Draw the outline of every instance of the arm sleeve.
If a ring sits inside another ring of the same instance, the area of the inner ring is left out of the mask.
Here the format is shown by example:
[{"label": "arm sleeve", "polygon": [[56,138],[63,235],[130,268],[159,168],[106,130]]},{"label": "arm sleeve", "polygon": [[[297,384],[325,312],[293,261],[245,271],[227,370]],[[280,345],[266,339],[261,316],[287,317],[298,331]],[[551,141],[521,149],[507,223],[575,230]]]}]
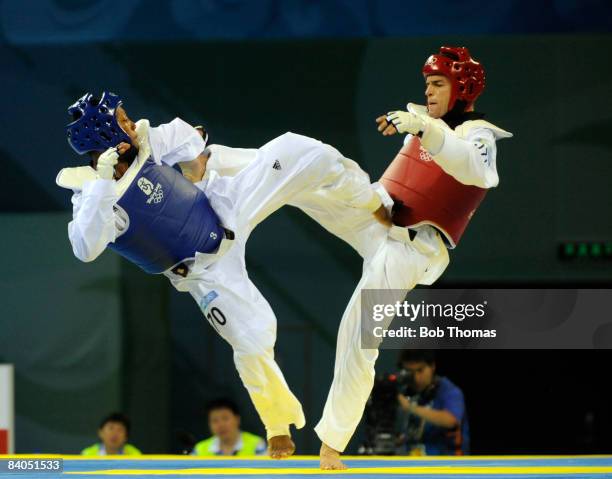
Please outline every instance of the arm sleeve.
[{"label": "arm sleeve", "polygon": [[97,258],[104,250],[109,243],[115,240],[117,232],[115,222],[113,207],[117,200],[115,181],[99,179],[86,182],[83,186],[83,191],[72,196],[73,209],[73,219],[68,225],[68,234],[75,256],[82,261],[89,262]]},{"label": "arm sleeve", "polygon": [[205,146],[204,140],[194,127],[179,118],[176,118],[169,123],[160,125],[150,130],[154,130],[150,134],[150,141],[153,153],[155,159],[168,165],[172,166],[178,162],[185,162],[193,160],[199,156],[204,150]]},{"label": "arm sleeve", "polygon": [[487,189],[498,185],[499,179],[496,167],[496,146],[494,133],[486,128],[475,128],[471,130],[465,139],[458,137],[454,131],[447,129],[443,129],[436,125],[431,125],[422,137],[422,144],[429,152],[435,161],[444,171],[452,176],[461,183]]}]

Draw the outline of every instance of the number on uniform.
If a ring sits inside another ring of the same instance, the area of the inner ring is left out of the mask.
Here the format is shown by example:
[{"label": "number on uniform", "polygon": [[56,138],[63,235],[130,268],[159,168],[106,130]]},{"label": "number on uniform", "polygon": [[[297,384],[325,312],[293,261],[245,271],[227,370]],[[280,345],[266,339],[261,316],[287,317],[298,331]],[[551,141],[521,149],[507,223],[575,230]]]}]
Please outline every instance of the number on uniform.
[{"label": "number on uniform", "polygon": [[210,311],[206,316],[210,323],[218,333],[217,325],[216,327],[215,322],[222,326],[228,323],[225,316],[220,309],[216,307],[212,307]]}]

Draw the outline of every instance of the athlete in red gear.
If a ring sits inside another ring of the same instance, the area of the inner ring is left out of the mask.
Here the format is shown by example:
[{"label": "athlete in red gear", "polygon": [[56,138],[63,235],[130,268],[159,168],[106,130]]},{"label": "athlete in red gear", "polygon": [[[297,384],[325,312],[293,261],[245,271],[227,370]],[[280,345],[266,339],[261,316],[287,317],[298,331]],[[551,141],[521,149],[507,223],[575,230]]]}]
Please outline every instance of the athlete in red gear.
[{"label": "athlete in red gear", "polygon": [[425,80],[427,106],[408,104],[408,111],[396,111],[377,118],[378,129],[384,135],[408,133],[401,151],[383,175],[381,182],[396,202],[393,219],[396,225],[414,227],[425,224],[432,225],[442,232],[449,247],[454,248],[488,189],[497,185],[499,181],[496,168],[496,140],[513,136],[507,132],[482,119],[484,115],[474,111],[474,103],[485,87],[485,73],[482,65],[474,60],[465,47],[442,47],[439,53],[428,58],[422,70]]},{"label": "athlete in red gear", "polygon": [[[484,68],[470,56],[466,48],[441,47],[440,53],[430,56],[423,68],[427,106],[408,104],[408,111],[394,111],[377,118],[378,128],[384,135],[407,133],[404,146],[380,180],[385,193],[390,194],[389,203],[393,205],[393,224],[385,235],[376,224],[367,229],[369,252],[365,246],[363,276],[344,313],[339,330],[334,378],[321,420],[315,429],[321,440],[321,468],[326,469],[346,469],[340,458],[360,419],[373,384],[374,366],[379,350],[360,348],[360,292],[365,289],[410,290],[417,284],[432,285],[448,266],[447,248],[454,248],[487,190],[499,183],[496,167],[496,140],[512,135],[484,120],[482,114],[474,112],[474,103],[485,87]],[[349,211],[335,217],[347,221]]]}]

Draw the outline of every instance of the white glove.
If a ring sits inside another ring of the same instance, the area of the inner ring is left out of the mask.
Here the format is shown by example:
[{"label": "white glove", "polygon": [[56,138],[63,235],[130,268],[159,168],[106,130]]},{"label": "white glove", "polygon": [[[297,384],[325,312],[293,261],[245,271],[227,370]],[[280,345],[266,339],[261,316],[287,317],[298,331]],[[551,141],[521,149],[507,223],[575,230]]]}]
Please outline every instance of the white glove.
[{"label": "white glove", "polygon": [[115,147],[111,147],[99,156],[96,167],[97,173],[98,178],[112,180],[114,176],[114,166],[118,163],[118,159],[119,155]]},{"label": "white glove", "polygon": [[388,123],[392,123],[399,133],[409,133],[415,135],[422,133],[425,129],[425,121],[418,116],[410,112],[404,111],[393,111],[388,113],[386,118]]}]

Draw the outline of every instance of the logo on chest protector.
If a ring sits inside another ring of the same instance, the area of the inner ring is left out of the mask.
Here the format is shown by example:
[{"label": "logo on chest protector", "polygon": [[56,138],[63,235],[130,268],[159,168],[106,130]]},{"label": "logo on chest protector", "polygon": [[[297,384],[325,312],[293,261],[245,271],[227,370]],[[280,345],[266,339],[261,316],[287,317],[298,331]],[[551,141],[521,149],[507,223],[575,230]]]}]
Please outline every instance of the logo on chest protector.
[{"label": "logo on chest protector", "polygon": [[162,186],[159,182],[154,187],[153,183],[146,178],[142,177],[138,179],[137,185],[148,197],[146,204],[156,203],[160,203],[163,199],[163,190]]},{"label": "logo on chest protector", "polygon": [[433,159],[427,150],[420,146],[419,149],[419,159],[422,161],[426,162],[433,161]]}]

